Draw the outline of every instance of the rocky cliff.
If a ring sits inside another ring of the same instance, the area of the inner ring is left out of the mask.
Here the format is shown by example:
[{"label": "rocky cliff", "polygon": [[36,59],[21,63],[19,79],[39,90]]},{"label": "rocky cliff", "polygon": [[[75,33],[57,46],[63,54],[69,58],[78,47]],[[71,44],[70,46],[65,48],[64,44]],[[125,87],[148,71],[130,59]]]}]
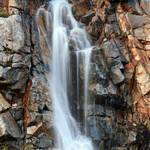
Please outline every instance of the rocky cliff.
[{"label": "rocky cliff", "polygon": [[[77,20],[85,27],[91,38],[94,46],[92,53],[89,87],[90,95],[90,101],[88,105],[88,122],[89,136],[93,138],[94,143],[98,150],[150,150],[150,123],[149,119],[150,115],[150,35],[150,2],[147,0],[80,0],[70,0],[73,6],[72,9]],[[45,41],[39,42],[39,37],[37,25],[41,20],[36,21],[36,11],[38,7],[42,5],[46,8],[46,1],[38,0],[0,0],[0,91],[0,149],[5,150],[28,150],[37,149],[46,150],[51,149],[54,145],[54,139],[52,113],[51,99],[46,77],[48,69],[47,65],[47,59],[50,55]],[[76,100],[72,107],[76,107]],[[41,46],[45,49],[41,52]],[[83,80],[81,71],[81,80]]]}]

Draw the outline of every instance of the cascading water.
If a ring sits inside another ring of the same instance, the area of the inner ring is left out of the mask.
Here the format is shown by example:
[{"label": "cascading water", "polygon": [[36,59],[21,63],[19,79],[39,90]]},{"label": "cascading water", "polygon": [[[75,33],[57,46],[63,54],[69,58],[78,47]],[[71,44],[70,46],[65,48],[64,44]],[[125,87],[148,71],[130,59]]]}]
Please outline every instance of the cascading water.
[{"label": "cascading water", "polygon": [[[52,98],[53,102],[54,120],[54,124],[57,140],[56,148],[60,150],[93,150],[93,148],[91,140],[85,136],[82,135],[79,129],[75,120],[72,116],[70,111],[68,101],[69,103],[69,99],[68,92],[69,94],[70,77],[71,73],[70,72],[70,54],[69,43],[71,40],[74,46],[74,51],[81,54],[84,60],[84,73],[85,71],[84,80],[84,96],[85,102],[84,106],[85,110],[85,119],[86,121],[87,114],[88,84],[88,76],[90,57],[91,50],[91,46],[86,34],[85,30],[80,27],[77,22],[74,18],[72,14],[70,4],[65,0],[53,0],[49,2],[49,3],[47,8],[42,7],[38,9],[37,18],[37,22],[40,36],[40,40],[43,41],[43,37],[49,51],[52,53],[52,58],[49,58],[49,65],[51,69],[51,77],[49,78],[49,82],[51,86]],[[43,46],[41,43],[41,50]],[[41,19],[43,21],[41,24]]]}]

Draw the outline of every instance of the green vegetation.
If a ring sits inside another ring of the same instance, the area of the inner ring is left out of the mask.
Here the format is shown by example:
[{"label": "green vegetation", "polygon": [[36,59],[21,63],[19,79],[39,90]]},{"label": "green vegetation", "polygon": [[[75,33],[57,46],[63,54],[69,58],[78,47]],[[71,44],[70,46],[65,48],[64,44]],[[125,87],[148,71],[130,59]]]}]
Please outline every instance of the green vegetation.
[{"label": "green vegetation", "polygon": [[6,12],[7,11],[4,11],[1,7],[0,9],[0,17],[7,17],[8,16]]},{"label": "green vegetation", "polygon": [[2,148],[2,150],[9,150],[7,145],[4,145]]},{"label": "green vegetation", "polygon": [[26,144],[24,148],[24,150],[33,150],[34,149],[34,145],[32,144]]}]

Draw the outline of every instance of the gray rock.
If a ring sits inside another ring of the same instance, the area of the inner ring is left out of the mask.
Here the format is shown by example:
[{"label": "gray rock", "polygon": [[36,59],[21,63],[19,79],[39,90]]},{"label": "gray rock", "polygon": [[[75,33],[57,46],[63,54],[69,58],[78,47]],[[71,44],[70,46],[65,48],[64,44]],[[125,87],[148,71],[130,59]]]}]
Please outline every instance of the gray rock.
[{"label": "gray rock", "polygon": [[144,40],[146,40],[146,36],[144,32],[144,29],[142,27],[132,30],[134,31],[134,35],[137,39],[142,40],[146,41]]},{"label": "gray rock", "polygon": [[6,18],[2,18],[1,16],[0,21],[0,30],[3,32],[0,32],[0,45],[8,48],[12,50],[13,51],[17,51],[23,47],[24,45],[24,40],[25,38],[21,23],[21,16],[17,15],[13,15]]},{"label": "gray rock", "polygon": [[21,120],[23,117],[24,111],[23,113],[23,108],[12,108],[10,111],[10,112],[16,121],[17,120]]},{"label": "gray rock", "polygon": [[3,51],[4,49],[4,48],[0,43],[0,51]]},{"label": "gray rock", "polygon": [[97,95],[107,95],[108,93],[107,88],[104,87],[103,84],[96,84],[95,89]]},{"label": "gray rock", "polygon": [[39,138],[39,142],[35,144],[40,148],[48,148],[53,146],[53,144],[52,140],[48,138],[48,136],[44,134],[41,134],[37,137]]},{"label": "gray rock", "polygon": [[4,52],[0,52],[0,64],[4,66],[7,66],[5,65],[9,66],[11,64],[13,55],[11,54],[7,54],[7,53],[3,51]]},{"label": "gray rock", "polygon": [[119,68],[115,66],[114,65],[111,69],[112,75],[112,80],[114,84],[117,84],[123,81],[125,78],[123,74]]},{"label": "gray rock", "polygon": [[119,50],[115,41],[111,40],[112,41],[107,41],[103,43],[102,48],[104,49],[104,53],[107,59],[108,58],[112,58],[110,57],[115,58],[119,56],[120,56],[120,54]]},{"label": "gray rock", "polygon": [[105,111],[104,112],[104,107],[100,106],[102,105],[92,104],[94,105],[88,105],[88,111],[89,109],[88,114],[90,116],[97,116],[104,115]]},{"label": "gray rock", "polygon": [[105,27],[105,33],[107,37],[111,35],[113,32],[113,28],[111,24],[106,24]]},{"label": "gray rock", "polygon": [[3,75],[4,68],[1,66],[0,67],[0,77],[4,76]]},{"label": "gray rock", "polygon": [[150,18],[146,16],[135,15],[127,13],[126,18],[127,16],[128,21],[133,29],[136,28],[142,27],[143,25],[150,24]]},{"label": "gray rock", "polygon": [[20,138],[21,136],[21,132],[17,124],[9,112],[7,110],[7,112],[0,114],[0,137],[5,136],[3,135],[8,135],[8,134],[15,138]]},{"label": "gray rock", "polygon": [[4,85],[8,85],[7,86],[9,85],[9,88],[14,90],[16,89],[21,91],[19,92],[24,92],[28,78],[29,78],[29,69],[25,67],[20,68],[16,68],[6,67],[3,69],[2,76],[3,80],[0,80],[0,83]]}]

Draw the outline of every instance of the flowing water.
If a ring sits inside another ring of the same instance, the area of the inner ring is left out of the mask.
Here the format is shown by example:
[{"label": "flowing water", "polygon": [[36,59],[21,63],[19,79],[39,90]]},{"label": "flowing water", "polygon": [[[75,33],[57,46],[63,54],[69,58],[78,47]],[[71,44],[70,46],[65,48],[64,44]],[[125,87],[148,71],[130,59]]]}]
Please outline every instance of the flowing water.
[{"label": "flowing water", "polygon": [[[85,31],[78,23],[73,17],[70,4],[65,0],[51,0],[47,7],[42,7],[38,9],[37,16],[37,21],[40,37],[41,49],[46,51],[46,45],[49,52],[49,58],[48,62],[51,70],[49,81],[51,89],[53,105],[54,117],[54,124],[57,141],[56,148],[59,150],[93,150],[93,148],[91,140],[85,136],[81,134],[80,130],[76,122],[71,113],[69,106],[70,99],[69,94],[71,89],[70,87],[71,83],[70,62],[70,42],[73,46],[72,51],[77,52],[77,56],[81,54],[84,64],[84,95],[84,111],[85,132],[87,129],[86,121],[87,117],[88,87],[88,76],[90,59],[91,49],[91,45],[88,39]],[[78,60],[77,70],[77,77],[79,78],[79,64],[80,60]],[[77,88],[79,85],[79,80],[77,79],[78,83]],[[76,57],[78,59],[81,57]]]}]

